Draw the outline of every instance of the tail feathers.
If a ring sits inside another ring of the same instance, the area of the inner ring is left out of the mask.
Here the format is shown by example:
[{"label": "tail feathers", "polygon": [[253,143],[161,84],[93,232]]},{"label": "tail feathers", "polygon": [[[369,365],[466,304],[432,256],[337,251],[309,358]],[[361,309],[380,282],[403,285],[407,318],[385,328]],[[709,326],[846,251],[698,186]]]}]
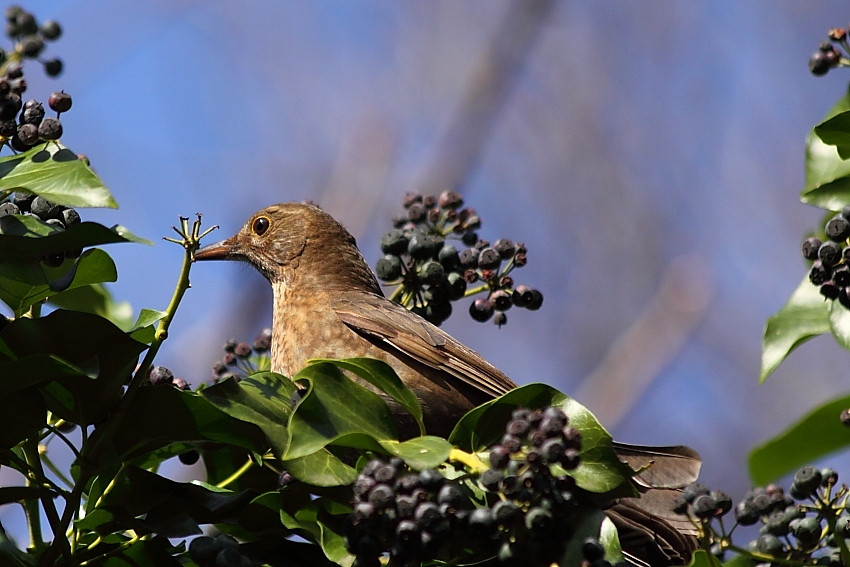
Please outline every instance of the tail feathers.
[{"label": "tail feathers", "polygon": [[637,499],[621,499],[605,512],[616,526],[624,556],[634,565],[641,567],[661,567],[686,565],[690,563],[692,554],[698,547],[695,527],[685,518],[671,513],[661,516],[643,508],[644,500],[648,495],[655,505],[666,499],[669,503],[667,495],[658,496],[652,493],[661,492],[668,492],[675,495],[675,491],[661,490],[651,490]]},{"label": "tail feathers", "polygon": [[641,471],[632,479],[638,484],[647,488],[683,488],[697,480],[702,462],[699,454],[694,450],[685,446],[656,447],[626,444],[614,442],[613,447],[620,460],[626,463],[632,468]]}]

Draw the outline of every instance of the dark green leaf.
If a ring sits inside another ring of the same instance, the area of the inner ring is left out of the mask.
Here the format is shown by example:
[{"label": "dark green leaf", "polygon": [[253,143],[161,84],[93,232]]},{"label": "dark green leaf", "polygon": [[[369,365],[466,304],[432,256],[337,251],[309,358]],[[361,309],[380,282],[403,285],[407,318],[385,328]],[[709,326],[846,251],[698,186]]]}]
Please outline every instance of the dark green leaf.
[{"label": "dark green leaf", "polygon": [[91,313],[105,318],[126,332],[132,327],[133,321],[132,308],[128,302],[115,302],[106,288],[101,284],[94,284],[86,286],[82,286],[49,296],[49,302],[57,307],[69,310]]},{"label": "dark green leaf", "polygon": [[297,458],[288,460],[283,463],[284,468],[297,479],[314,486],[323,487],[344,486],[352,484],[356,479],[358,475],[356,470],[343,462],[326,448],[312,454]]},{"label": "dark green leaf", "polygon": [[584,508],[577,514],[578,524],[575,529],[566,539],[567,543],[559,565],[581,565],[583,557],[582,552],[582,547],[586,538],[593,538],[598,540],[605,550],[605,560],[613,564],[623,560],[622,551],[620,545],[616,528],[602,510]]},{"label": "dark green leaf", "polygon": [[55,203],[71,207],[99,207],[118,208],[110,193],[99,178],[84,161],[79,159],[74,153],[57,142],[49,142],[35,147],[24,153],[0,158],[0,191],[16,190],[33,193]]},{"label": "dark green leaf", "polygon": [[96,366],[96,360],[87,361],[90,368],[84,369],[72,364],[53,355],[37,354],[16,359],[12,361],[0,362],[0,395],[6,395],[49,380],[55,380],[73,376],[78,377],[96,378],[99,370]]},{"label": "dark green leaf", "polygon": [[123,460],[127,461],[139,458],[173,443],[186,443],[212,441],[233,445],[255,452],[263,452],[265,444],[262,434],[254,425],[235,419],[223,412],[197,393],[181,390],[169,385],[141,387],[124,417],[125,426],[119,427],[113,439],[114,452]]},{"label": "dark green leaf", "polygon": [[764,331],[760,378],[760,383],[764,381],[794,349],[813,337],[830,331],[830,306],[819,292],[818,288],[811,284],[807,276],[802,281],[782,309],[767,320]]},{"label": "dark green leaf", "polygon": [[117,554],[111,555],[104,560],[101,567],[181,567],[182,563],[170,554],[171,546],[166,537],[156,537],[149,540],[141,540],[132,545],[127,549]]},{"label": "dark green leaf", "polygon": [[632,474],[631,469],[619,460],[613,450],[611,437],[589,410],[564,394],[545,384],[527,384],[469,411],[456,425],[448,440],[461,449],[472,452],[482,451],[499,440],[504,433],[504,429],[512,411],[518,407],[541,408],[549,405],[558,407],[568,415],[570,425],[581,432],[582,444],[579,467],[570,472],[580,487],[591,492],[600,493],[609,492],[625,484]]},{"label": "dark green leaf", "polygon": [[850,430],[840,422],[839,417],[843,410],[850,408],[850,395],[826,403],[814,409],[784,432],[754,449],[750,454],[748,462],[750,477],[756,485],[764,485],[826,455],[850,445]]},{"label": "dark green leaf", "polygon": [[303,508],[296,513],[295,517],[301,526],[312,534],[314,539],[321,547],[327,558],[341,567],[349,567],[353,562],[354,558],[346,549],[344,539],[342,535],[342,520],[334,522],[334,518],[325,511],[321,500],[315,500],[310,505]]},{"label": "dark green leaf", "polygon": [[[759,562],[745,555],[736,555],[729,560],[723,563],[723,567],[755,567]],[[703,550],[697,550],[694,554],[691,565],[693,567],[716,567],[717,563],[712,561],[708,554]]]},{"label": "dark green leaf", "polygon": [[31,215],[8,215],[0,218],[0,260],[17,260],[37,257],[51,253],[58,253],[88,247],[113,243],[132,242],[153,245],[150,241],[137,237],[120,224],[109,228],[94,222],[84,222],[65,230],[46,223]]},{"label": "dark green leaf", "polygon": [[179,483],[142,469],[130,466],[115,482],[113,490],[103,496],[100,507],[109,510],[119,519],[137,518],[144,515],[144,524],[153,531],[178,537],[173,530],[182,531],[188,526],[187,519],[196,525],[201,524],[235,521],[241,512],[257,495],[256,491],[248,490],[237,493],[198,483]]},{"label": "dark green leaf", "polygon": [[128,379],[138,360],[138,355],[147,347],[132,339],[108,321],[95,315],[75,311],[57,310],[44,317],[36,319],[16,319],[3,330],[3,340],[18,358],[36,355],[53,355],[79,368],[90,369],[96,366],[99,370],[96,380],[85,376],[66,376],[57,380],[52,380],[40,387],[50,410],[59,417],[80,424],[89,424],[101,422],[114,407],[119,399],[122,388]]},{"label": "dark green leaf", "polygon": [[107,253],[99,249],[86,250],[75,262],[66,261],[61,270],[57,272],[45,268],[43,264],[36,261],[16,262],[0,262],[0,298],[19,316],[31,305],[57,293],[83,286],[105,282],[113,282],[117,280],[117,271],[114,263]]},{"label": "dark green leaf", "polygon": [[9,394],[0,396],[0,408],[4,408],[0,413],[0,447],[7,448],[13,447],[23,440],[29,437],[45,427],[47,418],[47,408],[43,398],[35,387],[32,387]]},{"label": "dark green leaf", "polygon": [[297,382],[305,381],[309,384],[308,392],[303,396],[290,416],[288,427],[290,442],[284,458],[288,460],[312,454],[331,443],[358,448],[381,449],[376,441],[393,440],[397,438],[394,422],[386,404],[378,395],[351,381],[333,364],[323,362],[306,366],[292,378]]},{"label": "dark green leaf", "polygon": [[[830,210],[837,211],[850,202],[850,162],[842,159],[835,146],[831,146],[823,142],[814,129],[807,138],[806,157],[806,185],[801,196],[802,202]],[[850,109],[850,95],[842,98],[829,112],[824,120],[826,121],[835,116]]]},{"label": "dark green leaf", "polygon": [[310,362],[328,362],[337,366],[342,369],[351,371],[386,394],[404,408],[413,416],[420,428],[420,432],[424,435],[425,429],[422,419],[422,410],[417,398],[399,378],[391,366],[380,360],[368,358],[349,358],[347,359],[316,359]]},{"label": "dark green leaf", "polygon": [[824,143],[831,146],[835,146],[841,159],[846,160],[850,154],[850,111],[845,111],[837,114],[815,126],[814,130],[814,134]]},{"label": "dark green leaf", "polygon": [[391,441],[382,441],[381,445],[387,452],[404,460],[407,465],[416,470],[435,468],[447,460],[453,445],[443,438],[432,436],[423,436],[403,442]]},{"label": "dark green leaf", "polygon": [[291,399],[297,388],[290,380],[278,374],[268,372],[255,374],[240,381],[230,378],[200,392],[210,403],[225,413],[241,421],[254,424],[262,430],[271,446],[275,456],[280,457],[285,453],[288,442],[288,434],[286,426],[290,412]]}]

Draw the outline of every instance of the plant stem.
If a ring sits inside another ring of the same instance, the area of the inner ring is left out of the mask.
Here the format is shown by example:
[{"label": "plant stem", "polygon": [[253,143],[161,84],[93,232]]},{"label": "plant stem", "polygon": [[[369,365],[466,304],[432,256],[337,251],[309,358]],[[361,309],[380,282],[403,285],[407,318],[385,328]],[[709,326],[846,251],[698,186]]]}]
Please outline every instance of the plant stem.
[{"label": "plant stem", "polygon": [[476,455],[468,453],[454,447],[450,452],[448,459],[460,462],[469,468],[472,472],[477,473],[484,472],[482,471],[489,469]]},{"label": "plant stem", "polygon": [[223,488],[235,481],[251,468],[254,464],[253,460],[249,458],[241,467],[228,477],[215,485],[219,488]]},{"label": "plant stem", "polygon": [[[35,554],[39,554],[47,547],[41,536],[41,522],[39,505],[39,501],[34,499],[27,499],[22,504],[26,517],[28,526],[30,541],[30,548]],[[41,484],[35,479],[36,471],[34,462],[38,462],[38,456],[37,445],[33,447],[33,440],[29,439],[24,442],[23,446],[30,472],[26,477],[26,485],[41,488]]]}]

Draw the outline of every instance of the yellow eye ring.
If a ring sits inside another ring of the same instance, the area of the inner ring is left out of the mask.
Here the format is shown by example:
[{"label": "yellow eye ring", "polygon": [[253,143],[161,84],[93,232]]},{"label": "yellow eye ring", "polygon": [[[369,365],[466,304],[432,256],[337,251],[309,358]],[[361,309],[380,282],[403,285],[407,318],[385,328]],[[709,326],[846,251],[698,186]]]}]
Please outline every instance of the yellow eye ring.
[{"label": "yellow eye ring", "polygon": [[261,236],[270,228],[271,221],[266,217],[258,217],[253,221],[252,226],[252,230],[256,235]]}]

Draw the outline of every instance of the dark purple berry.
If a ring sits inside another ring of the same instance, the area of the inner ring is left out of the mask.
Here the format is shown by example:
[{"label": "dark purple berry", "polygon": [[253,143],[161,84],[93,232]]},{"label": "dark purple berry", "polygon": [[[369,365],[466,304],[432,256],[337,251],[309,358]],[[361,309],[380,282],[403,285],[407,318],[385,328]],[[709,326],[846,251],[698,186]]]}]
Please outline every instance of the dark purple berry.
[{"label": "dark purple berry", "polygon": [[51,41],[57,39],[61,36],[62,30],[60,25],[56,21],[52,20],[46,20],[41,26],[39,31],[42,37],[46,40]]},{"label": "dark purple berry", "polygon": [[21,115],[20,122],[23,124],[31,124],[37,126],[41,123],[45,115],[45,111],[43,105],[34,100],[30,100],[26,104]]},{"label": "dark purple berry", "polygon": [[811,55],[808,64],[811,73],[816,76],[822,76],[826,74],[832,66],[829,57],[821,51],[819,51]]},{"label": "dark purple berry", "polygon": [[262,330],[258,336],[255,339],[253,343],[253,350],[259,354],[265,353],[270,349],[272,336],[271,329],[267,328]]},{"label": "dark purple berry", "polygon": [[490,448],[489,461],[492,468],[499,469],[504,469],[508,464],[510,460],[510,453],[505,448],[498,445],[495,445]]},{"label": "dark purple berry", "polygon": [[181,463],[185,465],[193,465],[199,461],[200,457],[198,451],[193,449],[180,454],[178,458]]},{"label": "dark purple berry", "polygon": [[526,307],[526,309],[534,311],[539,309],[542,305],[543,301],[543,297],[542,293],[537,290],[532,290],[532,300]]},{"label": "dark purple berry", "polygon": [[815,260],[812,265],[809,272],[809,279],[812,284],[816,286],[820,286],[831,278],[832,272],[831,268],[823,264],[820,260]]},{"label": "dark purple berry", "polygon": [[32,35],[23,38],[16,46],[16,50],[19,51],[22,56],[28,58],[37,58],[44,48],[44,42],[42,38],[37,35]]},{"label": "dark purple berry", "polygon": [[744,500],[735,507],[734,514],[737,522],[742,525],[750,525],[754,524],[759,520],[760,516],[759,510],[751,500]]},{"label": "dark purple berry", "polygon": [[503,260],[511,258],[514,254],[516,248],[512,240],[504,239],[500,239],[494,243],[493,247],[500,255]]},{"label": "dark purple berry", "polygon": [[488,248],[481,249],[478,259],[478,264],[479,268],[484,269],[497,270],[501,262],[501,257],[497,251],[493,248]]},{"label": "dark purple berry", "polygon": [[63,91],[55,92],[50,95],[48,102],[49,107],[55,112],[60,113],[68,111],[72,106],[72,100],[71,96]]},{"label": "dark purple berry", "polygon": [[58,140],[62,135],[62,126],[59,120],[55,118],[45,118],[40,124],[38,129],[39,137],[44,140]]},{"label": "dark purple berry", "polygon": [[44,62],[44,69],[46,74],[51,77],[55,77],[61,74],[64,66],[62,60],[58,58],[54,58]]},{"label": "dark purple berry", "polygon": [[9,215],[17,214],[21,214],[20,208],[12,202],[5,202],[0,205],[0,218]]},{"label": "dark purple berry", "polygon": [[409,192],[404,195],[403,200],[403,205],[406,209],[410,208],[413,204],[422,202],[422,195],[418,193],[414,192]]},{"label": "dark purple berry", "polygon": [[9,122],[13,120],[17,114],[19,109],[18,110],[17,103],[11,98],[0,99],[0,122]]},{"label": "dark purple berry", "polygon": [[841,215],[840,214],[835,216],[827,222],[824,230],[827,237],[836,242],[841,242],[846,240],[850,234],[850,222]]},{"label": "dark purple berry", "polygon": [[39,138],[38,128],[35,124],[27,123],[22,125],[18,128],[17,137],[20,141],[22,143],[29,146],[33,146],[37,143]]},{"label": "dark purple berry", "polygon": [[504,290],[497,290],[490,293],[489,298],[495,309],[499,311],[507,311],[512,305],[512,300],[511,298],[512,294]]},{"label": "dark purple berry", "polygon": [[163,384],[171,384],[174,378],[173,373],[168,368],[161,366],[153,366],[150,371],[149,377],[151,385],[155,386]]},{"label": "dark purple berry", "polygon": [[236,345],[233,352],[236,357],[244,359],[251,355],[252,350],[250,344],[243,342],[241,342]]},{"label": "dark purple berry", "polygon": [[23,67],[21,63],[10,63],[6,68],[6,77],[10,79],[15,79],[23,77]]},{"label": "dark purple berry", "polygon": [[822,244],[821,240],[816,237],[808,237],[804,242],[802,246],[802,252],[805,259],[812,260],[816,260],[818,257],[818,250]]},{"label": "dark purple berry", "polygon": [[14,204],[23,212],[29,212],[31,204],[35,197],[36,196],[31,193],[15,192],[13,199]]},{"label": "dark purple berry", "polygon": [[388,484],[380,484],[375,485],[369,493],[368,499],[371,504],[375,506],[376,509],[382,510],[387,508],[392,505],[395,495],[393,489]]},{"label": "dark purple berry", "polygon": [[440,194],[438,201],[439,208],[455,210],[463,205],[463,200],[460,195],[453,191],[445,191]]},{"label": "dark purple berry", "polygon": [[827,299],[834,300],[838,298],[840,294],[841,289],[838,287],[828,282],[822,285],[819,290],[821,294]]},{"label": "dark purple berry", "polygon": [[479,322],[485,322],[493,316],[494,311],[492,303],[488,300],[483,298],[479,298],[470,304],[470,314],[473,319]]}]

